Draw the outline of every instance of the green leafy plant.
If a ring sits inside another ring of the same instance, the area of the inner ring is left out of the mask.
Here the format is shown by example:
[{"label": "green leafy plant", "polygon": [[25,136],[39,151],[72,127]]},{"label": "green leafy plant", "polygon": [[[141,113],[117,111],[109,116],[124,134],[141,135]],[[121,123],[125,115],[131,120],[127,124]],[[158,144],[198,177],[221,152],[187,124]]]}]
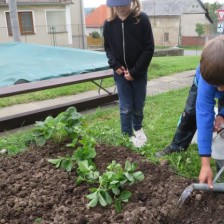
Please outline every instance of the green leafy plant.
[{"label": "green leafy plant", "polygon": [[35,224],[39,224],[44,220],[41,218],[36,218],[34,221]]},{"label": "green leafy plant", "polygon": [[77,135],[76,134],[73,129],[77,126],[82,124],[82,115],[78,113],[77,114],[76,108],[72,107],[70,107],[64,112],[60,113],[57,117],[53,118],[52,116],[48,116],[43,122],[37,122],[35,126],[35,128],[32,133],[35,138],[37,145],[42,146],[46,144],[47,140],[51,139],[58,143],[63,141],[67,138],[75,138],[73,137]]},{"label": "green leafy plant", "polygon": [[[82,164],[81,161],[85,161],[88,163],[92,163],[92,167],[93,165],[92,159],[95,158],[96,154],[95,147],[96,144],[95,139],[87,135],[83,136],[79,136],[76,140],[72,140],[74,141],[66,146],[74,147],[74,150],[73,154],[71,155],[72,156],[68,155],[65,157],[60,157],[56,159],[49,159],[48,161],[56,166],[56,168],[62,168],[66,170],[67,171],[71,171],[74,166],[74,165],[78,165],[78,167]],[[76,148],[78,149],[75,150],[75,147]]]},{"label": "green leafy plant", "polygon": [[68,155],[65,157],[60,157],[56,159],[49,159],[48,162],[50,162],[50,163],[55,165],[56,168],[62,168],[69,172],[72,170],[74,163],[74,162],[73,158]]},{"label": "green leafy plant", "polygon": [[91,35],[93,39],[94,38],[100,38],[100,35],[97,31],[93,31]]},{"label": "green leafy plant", "polygon": [[112,163],[107,166],[107,170],[101,175],[103,176],[99,176],[99,187],[97,188],[91,188],[90,190],[90,194],[86,196],[90,201],[88,204],[89,207],[95,207],[98,203],[102,206],[111,205],[113,202],[113,200],[111,196],[112,193],[115,199],[115,204],[114,202],[116,212],[120,212],[122,208],[122,202],[128,202],[131,196],[131,192],[123,188],[127,185],[131,185],[144,179],[144,174],[140,171],[135,172],[137,165],[136,163],[131,163],[130,161],[126,161],[124,169],[122,168],[121,164],[116,163],[116,161],[112,161]]},{"label": "green leafy plant", "polygon": [[96,166],[95,165],[92,161],[85,160],[81,160],[77,162],[79,163],[78,164],[77,173],[79,175],[76,180],[76,183],[77,185],[82,183],[83,182],[92,183],[96,183],[99,177],[99,171],[96,170]]}]

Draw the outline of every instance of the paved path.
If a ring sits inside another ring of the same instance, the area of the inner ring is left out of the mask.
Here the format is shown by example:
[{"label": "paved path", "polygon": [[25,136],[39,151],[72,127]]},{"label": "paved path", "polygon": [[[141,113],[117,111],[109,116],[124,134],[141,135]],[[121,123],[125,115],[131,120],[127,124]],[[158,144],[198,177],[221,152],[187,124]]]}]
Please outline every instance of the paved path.
[{"label": "paved path", "polygon": [[156,95],[162,93],[167,92],[171,90],[180,89],[191,85],[192,83],[195,72],[195,70],[190,70],[192,71],[181,72],[183,73],[177,73],[173,75],[169,76],[161,77],[157,79],[154,79],[150,81],[148,81],[147,88],[147,95]]},{"label": "paved path", "polygon": [[[166,92],[171,90],[180,89],[191,85],[195,71],[196,70],[191,70],[193,71],[188,71],[174,74],[169,76],[163,77],[149,81],[148,80],[147,89],[147,95],[155,95]],[[57,99],[46,100],[38,102],[34,102],[23,104],[14,105],[12,106],[0,109],[0,117],[9,116],[20,113],[26,112],[30,110],[38,109],[51,106],[54,105],[58,105],[66,103],[75,100],[73,99],[80,100],[89,97],[95,96],[99,95],[97,91],[91,91],[87,92],[71,96],[67,96],[56,98]],[[114,90],[114,87],[110,88]]]},{"label": "paved path", "polygon": [[200,49],[196,50],[184,50],[184,56],[200,56],[202,52],[202,50]]}]

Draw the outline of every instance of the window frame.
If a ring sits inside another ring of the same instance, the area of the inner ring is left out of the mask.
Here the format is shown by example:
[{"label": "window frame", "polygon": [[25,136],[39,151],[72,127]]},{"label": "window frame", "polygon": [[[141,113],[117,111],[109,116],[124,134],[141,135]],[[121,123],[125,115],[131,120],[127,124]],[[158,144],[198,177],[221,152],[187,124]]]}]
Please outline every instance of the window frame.
[{"label": "window frame", "polygon": [[164,32],[164,42],[168,42],[169,40],[169,32]]},{"label": "window frame", "polygon": [[[22,35],[31,35],[35,34],[34,27],[33,11],[29,11],[31,10],[27,11],[18,11],[18,19],[20,31],[21,36]],[[25,13],[29,13],[30,15],[30,20],[31,26],[32,26],[30,31],[24,31],[24,28],[22,24],[22,14]],[[7,29],[9,37],[10,36],[12,36],[12,30],[10,18],[10,12],[8,11],[6,11],[5,14]]]},{"label": "window frame", "polygon": [[[50,10],[45,10],[46,27],[46,30],[48,34],[59,33],[65,33],[69,32],[67,30],[66,13],[66,10],[64,9],[48,9]],[[48,24],[47,13],[50,12],[64,12],[65,20],[65,24],[62,26],[64,26],[64,30],[60,31],[51,31],[50,28],[51,30],[50,26],[52,26]]]}]

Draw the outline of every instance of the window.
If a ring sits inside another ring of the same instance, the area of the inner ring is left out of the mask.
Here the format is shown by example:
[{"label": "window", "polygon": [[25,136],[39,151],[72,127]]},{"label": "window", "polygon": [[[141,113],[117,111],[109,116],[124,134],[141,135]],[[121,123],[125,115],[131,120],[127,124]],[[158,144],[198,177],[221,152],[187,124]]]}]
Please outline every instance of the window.
[{"label": "window", "polygon": [[65,11],[63,10],[59,10],[61,11],[46,11],[46,15],[47,25],[48,33],[56,33],[67,32],[66,26],[66,22]]},{"label": "window", "polygon": [[[21,35],[34,34],[34,32],[33,17],[32,12],[18,12],[18,17],[20,29]],[[8,12],[6,12],[6,19],[8,31],[9,36],[10,35],[12,35],[12,29],[10,17],[10,13]]]},{"label": "window", "polygon": [[170,33],[166,32],[164,34],[164,40],[165,42],[169,41],[169,34]]}]

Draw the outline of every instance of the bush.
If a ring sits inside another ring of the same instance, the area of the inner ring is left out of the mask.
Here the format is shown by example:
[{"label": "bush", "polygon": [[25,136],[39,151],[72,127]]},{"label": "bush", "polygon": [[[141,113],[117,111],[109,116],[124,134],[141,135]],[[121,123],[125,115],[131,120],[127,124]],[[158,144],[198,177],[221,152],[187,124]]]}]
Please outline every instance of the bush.
[{"label": "bush", "polygon": [[96,38],[100,38],[100,34],[96,31],[92,32],[92,36],[91,34],[92,37],[98,39]]}]

